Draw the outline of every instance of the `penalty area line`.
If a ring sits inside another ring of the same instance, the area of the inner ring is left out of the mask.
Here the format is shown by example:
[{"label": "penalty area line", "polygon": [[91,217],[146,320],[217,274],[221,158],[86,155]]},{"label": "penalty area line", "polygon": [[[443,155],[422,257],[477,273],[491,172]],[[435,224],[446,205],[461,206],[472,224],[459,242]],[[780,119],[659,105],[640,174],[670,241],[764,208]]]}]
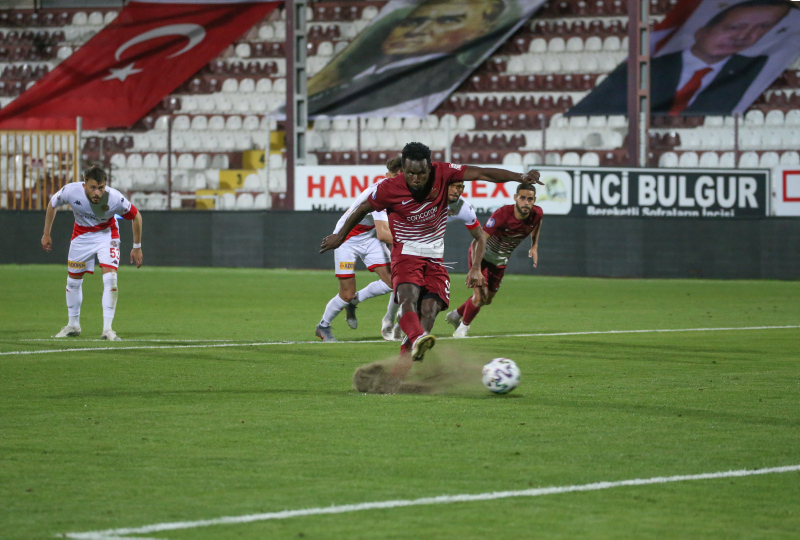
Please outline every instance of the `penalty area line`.
[{"label": "penalty area line", "polygon": [[[72,352],[136,350],[235,347],[271,346],[290,345],[300,345],[309,344],[313,345],[336,346],[330,343],[325,343],[319,340],[311,341],[277,341],[255,342],[234,342],[222,343],[206,342],[197,344],[177,345],[162,345],[122,347],[88,347],[25,351],[14,351],[0,352],[0,356],[16,355],[54,354]],[[752,330],[799,329],[800,325],[736,327],[708,328],[666,329],[618,330],[548,333],[530,333],[468,336],[461,338],[445,337],[437,338],[437,340],[476,339],[489,339],[519,337],[552,337],[646,333],[679,332],[743,331]],[[367,344],[384,343],[380,339],[366,340],[338,341],[342,344]]]},{"label": "penalty area line", "polygon": [[143,534],[220,525],[242,524],[263,521],[330,514],[339,514],[377,509],[387,509],[417,506],[493,500],[517,497],[531,497],[579,492],[595,491],[620,487],[653,485],[688,481],[707,480],[784,473],[800,471],[800,465],[792,465],[769,468],[749,470],[745,469],[720,472],[615,481],[604,481],[580,485],[546,487],[514,491],[505,491],[474,494],[446,495],[408,500],[392,500],[274,512],[235,516],[229,516],[212,519],[154,524],[138,527],[112,529],[100,531],[66,533],[58,536],[81,540],[108,540],[133,539],[130,534]]}]

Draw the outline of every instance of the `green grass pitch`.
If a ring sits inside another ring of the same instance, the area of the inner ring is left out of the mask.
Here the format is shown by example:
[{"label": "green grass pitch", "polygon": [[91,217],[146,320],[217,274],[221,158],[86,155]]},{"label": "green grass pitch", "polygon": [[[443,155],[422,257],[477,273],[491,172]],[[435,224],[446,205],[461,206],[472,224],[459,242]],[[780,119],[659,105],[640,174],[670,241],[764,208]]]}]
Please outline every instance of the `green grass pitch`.
[{"label": "green grass pitch", "polygon": [[[800,529],[800,472],[617,487],[601,490],[265,519],[242,523],[195,523],[171,530],[135,529],[152,525],[355,504],[589,484],[600,482],[800,465],[800,282],[675,280],[619,280],[508,276],[496,298],[474,321],[469,340],[441,339],[416,372],[442,370],[453,377],[439,393],[424,395],[363,395],[351,389],[352,374],[359,365],[396,356],[399,344],[382,342],[378,332],[387,297],[367,301],[358,308],[359,329],[349,330],[342,315],[333,322],[338,344],[314,343],[313,330],[338,285],[330,272],[240,269],[122,268],[115,330],[125,341],[110,344],[98,340],[102,328],[99,274],[85,279],[81,338],[46,340],[66,323],[65,266],[46,266],[0,266],[0,539],[28,539],[132,528],[83,538],[127,537],[168,539],[269,538],[796,538]],[[479,384],[479,366],[497,355],[514,359],[522,370],[521,386],[507,396],[493,396]],[[452,305],[468,297],[463,274],[453,274]],[[453,332],[441,314],[433,332],[444,339]],[[360,287],[374,277],[358,272]],[[674,329],[678,332],[618,332]]]}]

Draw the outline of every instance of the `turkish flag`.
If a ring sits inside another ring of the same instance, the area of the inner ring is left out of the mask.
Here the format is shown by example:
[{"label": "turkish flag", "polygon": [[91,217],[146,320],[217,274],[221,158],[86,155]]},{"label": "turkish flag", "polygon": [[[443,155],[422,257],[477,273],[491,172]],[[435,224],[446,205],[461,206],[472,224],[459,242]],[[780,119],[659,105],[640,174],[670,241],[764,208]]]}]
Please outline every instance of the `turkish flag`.
[{"label": "turkish flag", "polygon": [[226,47],[279,5],[278,1],[200,0],[184,3],[179,0],[131,0],[115,20],[0,112],[0,129],[39,130],[59,130],[76,129],[76,117],[81,116],[84,129],[96,129],[129,127],[142,117],[166,96],[220,53]]}]

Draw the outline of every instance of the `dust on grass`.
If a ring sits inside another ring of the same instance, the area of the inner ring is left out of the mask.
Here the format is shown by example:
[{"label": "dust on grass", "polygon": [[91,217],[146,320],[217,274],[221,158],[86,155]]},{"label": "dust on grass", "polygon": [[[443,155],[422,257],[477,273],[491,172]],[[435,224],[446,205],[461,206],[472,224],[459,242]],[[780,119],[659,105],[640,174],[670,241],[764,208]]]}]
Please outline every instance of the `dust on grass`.
[{"label": "dust on grass", "polygon": [[440,346],[426,354],[424,362],[415,362],[409,374],[401,381],[393,381],[388,377],[397,360],[396,356],[360,366],[353,375],[353,387],[357,392],[381,394],[393,393],[406,394],[471,393],[481,390],[481,371],[486,360],[470,353],[445,346]]}]

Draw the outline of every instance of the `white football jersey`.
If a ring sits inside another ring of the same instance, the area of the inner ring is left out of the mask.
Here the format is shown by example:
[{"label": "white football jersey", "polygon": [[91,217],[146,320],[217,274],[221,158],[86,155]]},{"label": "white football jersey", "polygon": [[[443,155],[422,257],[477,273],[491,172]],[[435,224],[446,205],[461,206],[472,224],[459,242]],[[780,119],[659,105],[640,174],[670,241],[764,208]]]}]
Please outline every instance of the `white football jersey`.
[{"label": "white football jersey", "polygon": [[448,211],[447,222],[462,221],[468,229],[473,229],[481,225],[477,218],[474,208],[463,198],[460,197],[455,203],[448,205]]},{"label": "white football jersey", "polygon": [[[347,239],[361,234],[374,235],[375,221],[388,221],[387,215],[385,211],[375,211],[370,213],[358,224],[354,227],[348,235]],[[339,232],[348,218],[354,211],[359,206],[369,197],[374,193],[378,185],[385,180],[383,179],[377,182],[366,189],[360,194],[348,209],[341,217],[337,223],[333,232],[335,234]]]},{"label": "white football jersey", "polygon": [[54,209],[69,203],[75,219],[73,238],[81,234],[100,231],[111,228],[113,237],[118,238],[118,228],[114,217],[117,213],[126,219],[133,219],[138,211],[126,197],[116,189],[106,186],[104,194],[97,204],[93,204],[86,195],[83,182],[74,182],[66,185],[52,197],[50,203]]}]

